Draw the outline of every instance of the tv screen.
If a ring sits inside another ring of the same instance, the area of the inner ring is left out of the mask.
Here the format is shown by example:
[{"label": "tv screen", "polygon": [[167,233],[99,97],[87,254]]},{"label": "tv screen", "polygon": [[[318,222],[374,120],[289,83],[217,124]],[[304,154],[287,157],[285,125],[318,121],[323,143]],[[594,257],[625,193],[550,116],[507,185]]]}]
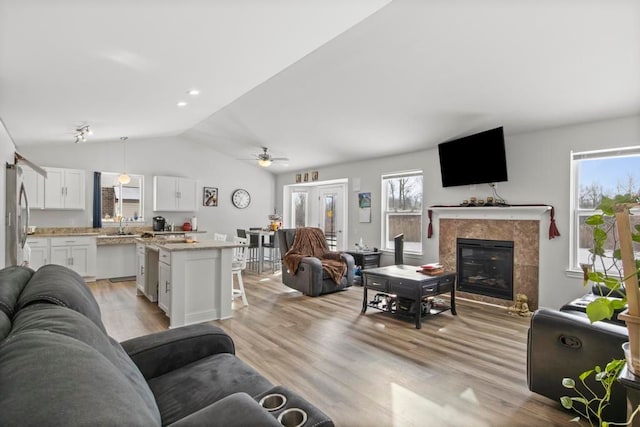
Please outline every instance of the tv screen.
[{"label": "tv screen", "polygon": [[447,187],[507,181],[507,170],[503,126],[454,140],[438,144],[442,182],[443,187]]}]

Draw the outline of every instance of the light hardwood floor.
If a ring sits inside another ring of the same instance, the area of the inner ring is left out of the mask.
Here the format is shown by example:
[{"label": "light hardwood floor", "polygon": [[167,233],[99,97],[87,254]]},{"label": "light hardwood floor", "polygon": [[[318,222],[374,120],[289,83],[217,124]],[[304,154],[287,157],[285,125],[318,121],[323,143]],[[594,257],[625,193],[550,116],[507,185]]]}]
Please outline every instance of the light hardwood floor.
[{"label": "light hardwood floor", "polygon": [[[244,273],[249,307],[234,304],[233,319],[215,322],[234,338],[237,355],[272,381],[295,390],[328,414],[338,426],[566,426],[574,414],[563,411],[558,403],[528,391],[526,383],[526,335],[530,319],[510,316],[504,309],[458,300],[456,317],[447,312],[425,320],[421,330],[416,330],[411,320],[398,319],[372,309],[361,315],[362,287],[352,287],[345,291],[314,298],[304,296],[282,284],[279,275],[259,275]],[[136,295],[134,282],[111,283],[103,280],[90,285],[101,307],[104,322],[110,335],[119,341],[168,328],[168,320],[157,306]]]}]

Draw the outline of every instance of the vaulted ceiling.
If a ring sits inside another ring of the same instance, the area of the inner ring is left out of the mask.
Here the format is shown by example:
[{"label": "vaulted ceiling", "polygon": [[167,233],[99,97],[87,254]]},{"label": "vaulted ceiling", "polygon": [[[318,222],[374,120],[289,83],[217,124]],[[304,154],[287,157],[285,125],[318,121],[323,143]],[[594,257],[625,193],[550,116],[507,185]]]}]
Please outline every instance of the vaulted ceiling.
[{"label": "vaulted ceiling", "polygon": [[[195,141],[240,159],[250,159],[266,145],[276,157],[289,157],[288,169],[301,169],[358,159],[423,149],[448,139],[501,125],[507,135],[569,124],[640,114],[640,0],[551,0],[529,1],[497,0],[186,0],[180,1],[0,0],[0,115],[18,147],[35,144],[73,144],[76,126],[89,123],[94,133],[86,144],[113,141],[126,134],[132,144],[137,140],[162,137]],[[284,162],[270,166],[274,172],[286,171]],[[199,89],[199,96],[187,95],[189,89]]]}]

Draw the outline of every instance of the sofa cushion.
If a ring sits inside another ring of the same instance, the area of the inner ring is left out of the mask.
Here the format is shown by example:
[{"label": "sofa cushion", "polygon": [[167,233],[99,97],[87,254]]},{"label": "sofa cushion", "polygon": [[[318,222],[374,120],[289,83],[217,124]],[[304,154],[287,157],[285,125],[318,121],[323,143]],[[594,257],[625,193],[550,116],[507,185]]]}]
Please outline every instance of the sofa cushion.
[{"label": "sofa cushion", "polygon": [[0,410],[2,425],[13,426],[71,425],[76,426],[148,426],[160,425],[159,413],[153,410],[140,395],[127,375],[94,348],[81,341],[61,334],[35,330],[24,330],[19,333],[12,334],[0,344]]},{"label": "sofa cushion", "polygon": [[11,329],[12,325],[11,319],[2,311],[0,311],[0,340],[4,339],[9,333]]},{"label": "sofa cushion", "polygon": [[31,304],[44,302],[70,308],[84,315],[90,319],[104,332],[106,331],[101,319],[100,309],[90,290],[81,276],[74,271],[63,266],[50,264],[43,266],[35,272],[20,296],[17,306],[18,310]]},{"label": "sofa cushion", "polygon": [[270,382],[251,367],[230,353],[222,353],[205,358],[181,368],[150,380],[149,385],[155,396],[157,404],[161,414],[163,424],[170,424],[219,400],[236,392],[245,392],[252,396],[257,395],[273,387]]},{"label": "sofa cushion", "polygon": [[0,270],[0,311],[4,312],[11,320],[16,310],[16,305],[19,297],[28,281],[30,280],[34,272],[30,268],[22,266],[12,266]]}]

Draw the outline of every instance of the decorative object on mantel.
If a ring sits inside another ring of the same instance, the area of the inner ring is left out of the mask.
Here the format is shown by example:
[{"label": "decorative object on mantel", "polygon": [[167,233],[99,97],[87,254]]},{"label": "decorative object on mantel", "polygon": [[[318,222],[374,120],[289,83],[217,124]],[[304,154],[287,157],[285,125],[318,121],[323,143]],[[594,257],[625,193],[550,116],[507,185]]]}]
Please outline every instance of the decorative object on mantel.
[{"label": "decorative object on mantel", "polygon": [[[553,206],[544,204],[512,204],[508,205],[504,205],[496,206],[495,209],[502,209],[506,207],[541,207],[548,206],[550,209],[550,217],[549,240],[553,239],[556,237],[561,236],[555,222],[555,211]],[[432,205],[427,212],[429,221],[427,234],[427,238],[431,238],[433,234],[432,219],[432,215],[433,213],[431,208],[466,208],[471,206],[449,205]],[[487,208],[487,206],[482,206],[483,208]],[[494,207],[489,207],[492,209]],[[476,206],[475,204],[472,206]]]},{"label": "decorative object on mantel", "polygon": [[319,172],[317,171],[313,171],[311,175],[311,180],[313,181],[317,181],[319,178]]}]

